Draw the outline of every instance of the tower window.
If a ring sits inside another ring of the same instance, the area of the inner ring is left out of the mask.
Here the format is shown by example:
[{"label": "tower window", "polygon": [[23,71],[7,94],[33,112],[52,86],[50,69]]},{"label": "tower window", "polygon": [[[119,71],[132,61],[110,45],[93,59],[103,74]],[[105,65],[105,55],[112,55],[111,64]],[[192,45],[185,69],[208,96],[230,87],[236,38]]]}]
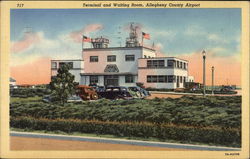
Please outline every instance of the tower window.
[{"label": "tower window", "polygon": [[135,60],[135,56],[133,55],[125,55],[125,61],[134,61]]},{"label": "tower window", "polygon": [[98,62],[98,56],[90,56],[90,62]]},{"label": "tower window", "polygon": [[115,62],[116,60],[116,56],[114,55],[108,55],[107,57],[107,61],[110,62]]}]

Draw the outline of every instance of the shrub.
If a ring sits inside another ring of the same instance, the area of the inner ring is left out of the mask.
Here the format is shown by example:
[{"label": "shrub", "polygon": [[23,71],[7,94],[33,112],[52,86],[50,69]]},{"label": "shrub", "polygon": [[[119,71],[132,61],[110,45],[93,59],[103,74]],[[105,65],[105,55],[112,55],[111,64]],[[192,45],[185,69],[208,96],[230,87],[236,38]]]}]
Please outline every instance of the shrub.
[{"label": "shrub", "polygon": [[183,142],[191,142],[210,143],[218,145],[233,146],[240,147],[241,143],[241,130],[229,128],[225,129],[217,127],[201,127],[187,126],[171,124],[164,123],[160,124],[145,122],[122,122],[108,121],[90,120],[68,119],[52,119],[40,118],[38,119],[30,117],[17,117],[19,118],[12,117],[10,121],[11,127],[26,129],[40,130],[55,131],[61,131],[69,133],[74,132],[90,133],[101,134],[110,134],[118,136],[135,137],[142,137],[146,138],[153,137],[163,140],[177,140]]},{"label": "shrub", "polygon": [[241,128],[241,97],[205,97],[207,98],[190,96],[183,96],[185,97],[174,99],[168,98],[166,99],[156,98],[152,100],[128,100],[130,101],[122,100],[112,101],[105,99],[93,102],[73,103],[68,103],[63,106],[59,104],[51,103],[43,103],[40,101],[24,101],[26,102],[16,101],[11,103],[10,114],[12,117],[25,116],[31,116],[37,118],[47,118],[51,119],[60,118],[83,119],[92,120],[97,119],[101,121],[129,121],[165,123],[173,123],[178,125],[201,126],[215,126],[228,128],[232,127]]}]

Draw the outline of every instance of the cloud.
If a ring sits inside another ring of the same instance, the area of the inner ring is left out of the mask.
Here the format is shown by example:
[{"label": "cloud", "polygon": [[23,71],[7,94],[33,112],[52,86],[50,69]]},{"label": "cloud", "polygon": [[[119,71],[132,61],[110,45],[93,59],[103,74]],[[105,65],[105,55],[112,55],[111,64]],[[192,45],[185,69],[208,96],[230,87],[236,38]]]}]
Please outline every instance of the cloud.
[{"label": "cloud", "polygon": [[[35,42],[29,43],[29,47],[24,47],[21,49],[19,49],[19,53],[11,54],[11,66],[15,66],[20,65],[31,63],[36,60],[43,57],[48,57],[54,59],[66,59],[64,58],[73,59],[79,59],[81,56],[81,44],[73,42],[69,36],[68,37],[68,33],[62,34],[53,39],[50,39],[45,36],[43,32],[39,32],[35,33],[32,33],[32,36],[35,36],[38,40],[39,38],[39,42]],[[16,46],[18,45],[12,45],[12,47]],[[17,48],[13,48],[11,49],[16,49],[17,51]],[[11,42],[14,43],[16,42]]]},{"label": "cloud", "polygon": [[206,33],[202,27],[196,24],[192,24],[192,25],[187,26],[185,30],[184,29],[184,34],[191,36],[197,36],[198,35],[199,36],[206,35]]},{"label": "cloud", "polygon": [[102,24],[90,24],[86,26],[79,30],[71,32],[69,35],[69,36],[73,41],[77,43],[81,43],[82,41],[82,36],[84,35],[89,36],[90,33],[93,32],[99,31],[103,29],[104,28]]},{"label": "cloud", "polygon": [[229,41],[223,38],[217,34],[208,34],[207,37],[209,41],[217,43],[225,44],[229,43]]},{"label": "cloud", "polygon": [[21,39],[17,41],[12,42],[11,45],[11,53],[19,53],[26,50],[30,48],[35,44],[39,43],[41,39],[39,34],[37,33],[29,32],[31,33],[25,33]]}]

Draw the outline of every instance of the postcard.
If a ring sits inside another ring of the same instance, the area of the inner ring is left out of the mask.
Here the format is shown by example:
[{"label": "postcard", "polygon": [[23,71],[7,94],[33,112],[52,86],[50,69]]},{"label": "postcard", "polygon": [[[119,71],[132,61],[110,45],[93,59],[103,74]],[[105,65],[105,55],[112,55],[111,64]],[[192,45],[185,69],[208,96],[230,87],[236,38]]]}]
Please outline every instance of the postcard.
[{"label": "postcard", "polygon": [[1,74],[0,78],[1,86],[1,157],[6,158],[242,158],[249,158],[249,6],[249,2],[212,1],[208,2],[194,1],[35,1],[2,1],[1,6]]}]

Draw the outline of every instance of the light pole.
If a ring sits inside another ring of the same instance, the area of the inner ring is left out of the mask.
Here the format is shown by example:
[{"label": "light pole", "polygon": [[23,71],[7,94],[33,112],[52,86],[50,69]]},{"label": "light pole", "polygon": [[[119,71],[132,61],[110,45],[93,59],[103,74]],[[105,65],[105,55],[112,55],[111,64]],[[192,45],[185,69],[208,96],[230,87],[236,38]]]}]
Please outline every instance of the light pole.
[{"label": "light pole", "polygon": [[212,95],[214,95],[214,66],[212,66]]},{"label": "light pole", "polygon": [[202,51],[203,59],[203,95],[205,98],[206,94],[206,82],[205,84],[206,79],[205,81],[206,78],[205,75],[206,77],[205,72],[205,66],[206,54],[205,50]]}]

